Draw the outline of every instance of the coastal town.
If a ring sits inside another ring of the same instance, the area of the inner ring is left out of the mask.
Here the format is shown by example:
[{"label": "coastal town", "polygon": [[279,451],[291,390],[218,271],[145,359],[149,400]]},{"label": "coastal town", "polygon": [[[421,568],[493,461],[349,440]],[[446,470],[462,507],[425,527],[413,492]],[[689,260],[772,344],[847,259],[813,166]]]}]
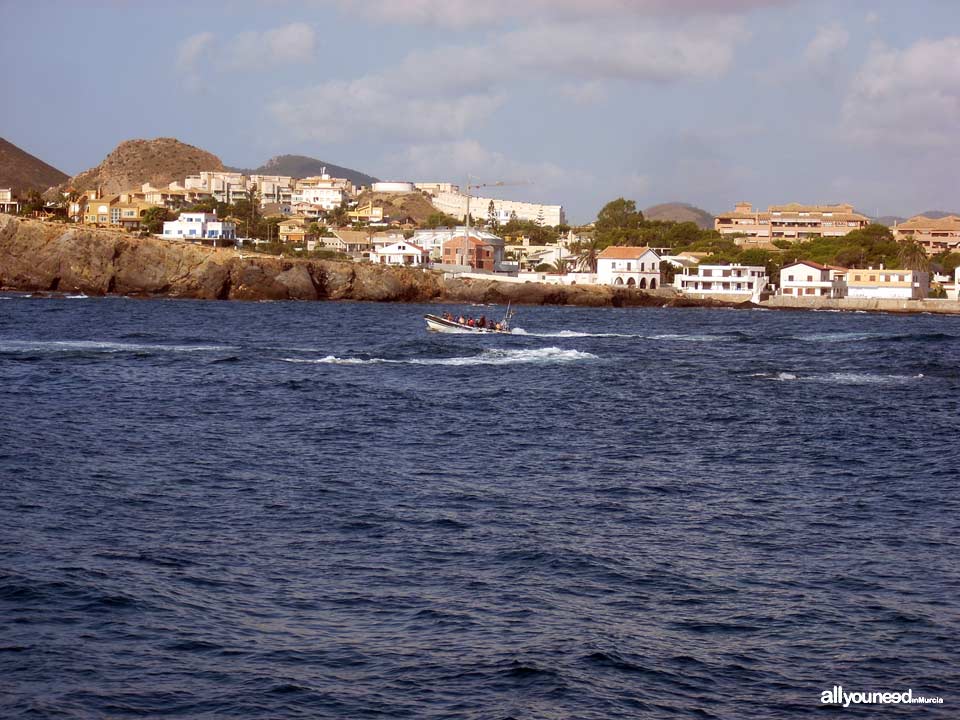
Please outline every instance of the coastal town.
[{"label": "coastal town", "polygon": [[[569,225],[563,206],[486,196],[483,188],[527,184],[498,182],[462,185],[447,181],[378,180],[347,171],[336,177],[321,165],[319,173],[303,177],[221,169],[199,170],[165,182],[130,182],[121,191],[105,191],[103,179],[79,191],[71,179],[42,194],[0,187],[0,212],[79,227],[112,230],[134,237],[154,237],[170,243],[227,248],[239,254],[310,258],[420,269],[453,278],[568,286],[608,286],[652,294],[791,307],[952,310],[960,300],[960,216],[944,213],[895,219],[889,227],[856,210],[852,204],[782,204],[760,209],[745,201],[714,216],[700,211],[699,223],[669,215],[656,219],[646,218],[633,201],[618,198],[601,209],[593,223]],[[123,142],[115,152],[161,146],[165,151],[202,153],[191,168],[215,157],[172,139]],[[157,177],[150,154],[140,158],[141,176]],[[109,176],[105,184],[118,186]]]}]

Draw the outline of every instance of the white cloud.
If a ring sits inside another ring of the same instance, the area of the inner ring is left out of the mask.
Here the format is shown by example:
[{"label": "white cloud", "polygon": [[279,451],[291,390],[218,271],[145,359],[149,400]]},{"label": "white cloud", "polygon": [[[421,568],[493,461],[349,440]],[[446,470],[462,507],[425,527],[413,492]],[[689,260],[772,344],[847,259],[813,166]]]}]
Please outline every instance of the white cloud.
[{"label": "white cloud", "polygon": [[498,25],[516,21],[538,21],[546,16],[553,21],[593,21],[605,19],[625,19],[656,16],[688,17],[692,16],[736,14],[759,8],[792,4],[796,0],[593,0],[589,3],[582,0],[475,0],[340,0],[340,5],[349,10],[360,13],[377,22],[409,24],[427,24],[460,29],[488,25]]},{"label": "white cloud", "polygon": [[213,32],[202,32],[189,36],[178,46],[176,66],[186,87],[194,92],[203,88],[202,78],[213,73],[270,68],[282,65],[309,61],[314,54],[315,34],[311,27],[303,23],[294,23],[262,32],[245,32],[226,39],[219,38]]},{"label": "white cloud", "polygon": [[268,107],[278,120],[302,137],[326,141],[341,141],[357,135],[365,135],[396,140],[416,141],[426,138],[449,138],[459,136],[471,126],[482,122],[500,107],[503,98],[493,94],[469,94],[451,98],[432,96],[409,97],[402,88],[393,87],[381,77],[370,76],[349,82],[328,82],[303,91],[293,99],[277,100]]},{"label": "white cloud", "polygon": [[557,90],[577,102],[597,102],[604,94],[606,81],[667,82],[712,78],[726,71],[731,63],[735,39],[744,37],[738,20],[722,19],[709,23],[695,20],[679,23],[633,23],[616,26],[601,24],[562,24],[541,25],[501,34],[483,45],[414,51],[396,65],[350,81],[328,81],[273,103],[270,108],[274,116],[300,136],[322,139],[374,136],[381,139],[426,140],[432,138],[453,139],[488,120],[504,104],[510,90],[530,81]]},{"label": "white cloud", "polygon": [[473,139],[417,144],[385,158],[385,170],[393,178],[427,181],[443,178],[464,184],[469,174],[472,182],[487,183],[506,182],[502,188],[489,187],[479,188],[474,191],[477,195],[498,197],[503,196],[532,202],[557,203],[586,186],[595,187],[599,182],[592,174],[563,167],[553,162],[525,161],[485,147]]},{"label": "white cloud", "polygon": [[864,64],[854,79],[842,109],[841,129],[847,138],[867,144],[888,144],[921,147],[955,148],[960,129],[960,37],[948,37],[938,40],[922,40],[902,50],[892,49],[878,44],[872,48]]},{"label": "white cloud", "polygon": [[831,61],[836,54],[846,48],[849,42],[850,36],[848,31],[837,23],[826,26],[821,26],[805,49],[804,58],[808,65],[816,67],[824,67]]},{"label": "white cloud", "polygon": [[210,32],[200,32],[187,38],[178,46],[176,66],[187,89],[193,92],[201,91],[202,83],[199,68],[205,56],[209,56],[209,52],[215,41],[215,36]]},{"label": "white cloud", "polygon": [[579,105],[596,105],[608,99],[609,91],[605,83],[598,81],[589,81],[578,83],[565,83],[561,85],[559,89],[561,94]]}]

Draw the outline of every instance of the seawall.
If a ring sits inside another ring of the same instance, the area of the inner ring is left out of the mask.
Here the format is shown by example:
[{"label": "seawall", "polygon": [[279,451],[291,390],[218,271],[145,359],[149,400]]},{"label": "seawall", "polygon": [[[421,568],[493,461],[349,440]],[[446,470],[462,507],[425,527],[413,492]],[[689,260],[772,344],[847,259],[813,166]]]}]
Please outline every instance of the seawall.
[{"label": "seawall", "polygon": [[960,302],[955,300],[939,299],[905,300],[853,298],[834,299],[824,298],[794,298],[782,296],[775,296],[760,303],[762,307],[778,309],[832,310],[853,312],[858,311],[872,312],[913,313],[960,314]]}]

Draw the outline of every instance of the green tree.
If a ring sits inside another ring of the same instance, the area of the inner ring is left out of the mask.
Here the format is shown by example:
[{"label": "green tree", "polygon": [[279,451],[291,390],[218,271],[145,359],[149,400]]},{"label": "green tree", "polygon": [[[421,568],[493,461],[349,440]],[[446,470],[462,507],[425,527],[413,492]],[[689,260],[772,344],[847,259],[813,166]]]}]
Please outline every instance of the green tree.
[{"label": "green tree", "polygon": [[571,262],[571,258],[567,257],[558,257],[552,265],[552,271],[562,275],[567,273],[570,268]]},{"label": "green tree", "polygon": [[899,265],[904,269],[920,271],[927,271],[930,266],[930,259],[924,247],[915,241],[911,241],[900,242],[900,248],[898,254]]},{"label": "green tree", "polygon": [[165,207],[155,206],[147,209],[140,218],[140,228],[152,234],[159,234],[163,231],[163,222],[173,219]]},{"label": "green tree", "polygon": [[596,273],[598,264],[598,258],[601,251],[600,242],[595,235],[577,245],[575,249],[576,255],[576,261],[579,268],[585,272]]},{"label": "green tree", "polygon": [[45,204],[41,193],[35,190],[28,191],[24,200],[21,204],[21,214],[28,215],[44,210]]},{"label": "green tree", "polygon": [[616,245],[629,245],[638,243],[644,219],[642,212],[637,210],[635,201],[625,199],[621,197],[608,203],[599,211],[595,225],[596,234],[603,246]]},{"label": "green tree", "polygon": [[450,215],[440,212],[434,212],[429,215],[424,223],[424,227],[431,229],[442,227],[455,227],[460,223],[457,219]]}]

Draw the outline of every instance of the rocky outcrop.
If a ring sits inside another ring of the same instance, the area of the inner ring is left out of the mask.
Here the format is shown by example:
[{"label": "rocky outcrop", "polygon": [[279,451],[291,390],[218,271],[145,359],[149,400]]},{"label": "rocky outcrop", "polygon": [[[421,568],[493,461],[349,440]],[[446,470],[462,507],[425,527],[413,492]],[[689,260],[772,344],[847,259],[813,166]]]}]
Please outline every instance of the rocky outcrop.
[{"label": "rocky outcrop", "polygon": [[121,142],[98,166],[85,171],[64,182],[59,189],[82,191],[99,188],[106,195],[137,189],[147,181],[156,187],[164,187],[174,180],[182,183],[185,177],[205,170],[214,171],[223,170],[224,166],[219,158],[211,153],[171,138],[157,138],[152,140],[135,139]]},{"label": "rocky outcrop", "polygon": [[80,292],[92,295],[118,294],[146,296],[159,295],[184,298],[254,300],[351,300],[409,302],[451,301],[456,302],[577,305],[582,306],[723,305],[714,301],[680,301],[668,293],[650,294],[639,291],[598,286],[563,286],[470,279],[445,280],[442,273],[358,263],[282,258],[168,241],[155,238],[136,238],[126,233],[30,220],[0,214],[0,287],[6,290]]}]

